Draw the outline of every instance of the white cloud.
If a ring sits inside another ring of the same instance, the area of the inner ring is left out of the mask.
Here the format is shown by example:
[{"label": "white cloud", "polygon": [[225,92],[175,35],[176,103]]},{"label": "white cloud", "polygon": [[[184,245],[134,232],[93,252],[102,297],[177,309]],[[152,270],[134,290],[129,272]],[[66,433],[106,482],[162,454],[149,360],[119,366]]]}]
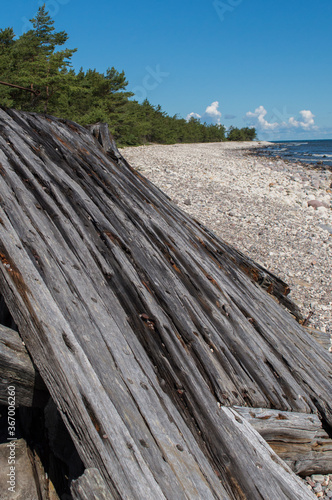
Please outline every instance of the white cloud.
[{"label": "white cloud", "polygon": [[200,119],[201,117],[202,116],[196,113],[192,112],[191,113],[187,115],[186,120],[188,121],[192,118],[196,118]]},{"label": "white cloud", "polygon": [[256,108],[255,112],[247,112],[245,116],[245,119],[250,122],[252,126],[257,126],[258,129],[263,130],[273,130],[279,127],[279,124],[276,122],[271,123],[266,120],[265,117],[267,113],[267,112],[263,106],[258,106],[260,107]]},{"label": "white cloud", "polygon": [[189,113],[186,118],[188,122],[192,117],[196,118],[201,119],[202,122],[212,123],[216,124],[220,124],[220,121],[222,114],[219,110],[219,103],[218,101],[214,101],[208,106],[207,107],[203,115],[202,116],[197,113],[193,112]]},{"label": "white cloud", "polygon": [[302,128],[305,130],[309,130],[316,129],[319,127],[315,126],[314,119],[315,115],[309,110],[303,110],[298,113],[302,116],[302,121],[299,121],[295,120],[292,116],[289,120],[289,124],[297,128]]},{"label": "white cloud", "polygon": [[[256,127],[258,131],[273,131],[280,132],[295,129],[307,131],[310,130],[317,130],[318,128],[315,124],[314,120],[315,116],[310,110],[303,110],[298,113],[302,117],[298,120],[293,117],[292,116],[285,120],[280,122],[270,122],[265,118],[267,114],[266,110],[263,106],[259,106],[254,112],[248,111],[244,118],[252,126]],[[279,112],[278,116],[282,117]]]},{"label": "white cloud", "polygon": [[214,101],[213,103],[206,108],[205,112],[202,117],[203,121],[208,121],[216,123],[220,123],[220,120],[222,115],[220,111],[218,110],[219,106],[219,102],[218,101]]}]

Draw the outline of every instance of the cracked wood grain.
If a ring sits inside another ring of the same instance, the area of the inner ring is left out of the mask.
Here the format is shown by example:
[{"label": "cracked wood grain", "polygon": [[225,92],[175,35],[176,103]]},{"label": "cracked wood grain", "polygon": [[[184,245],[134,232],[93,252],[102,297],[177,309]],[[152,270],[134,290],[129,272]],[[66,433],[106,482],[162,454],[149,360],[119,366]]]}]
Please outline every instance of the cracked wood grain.
[{"label": "cracked wood grain", "polygon": [[249,424],[238,422],[233,411],[219,406],[243,405],[319,414],[326,424],[332,424],[330,358],[301,326],[243,271],[227,246],[176,208],[167,197],[115,154],[106,153],[89,131],[73,123],[33,114],[0,110],[0,282],[7,305],[76,445],[86,468],[97,468],[113,498],[168,498],[268,499],[272,490],[281,499],[313,498],[310,492]]}]

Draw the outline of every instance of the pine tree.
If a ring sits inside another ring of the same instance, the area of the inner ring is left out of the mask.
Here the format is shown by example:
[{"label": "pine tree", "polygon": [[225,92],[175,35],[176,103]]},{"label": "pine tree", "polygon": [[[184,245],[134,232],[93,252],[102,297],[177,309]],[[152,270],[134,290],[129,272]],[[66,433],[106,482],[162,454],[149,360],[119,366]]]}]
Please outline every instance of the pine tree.
[{"label": "pine tree", "polygon": [[31,19],[32,29],[28,31],[15,40],[14,32],[9,28],[1,31],[0,38],[0,48],[3,52],[0,67],[6,65],[7,71],[1,72],[9,82],[40,91],[40,95],[37,99],[32,93],[29,97],[24,91],[15,89],[7,90],[7,100],[3,99],[3,104],[8,105],[15,104],[16,108],[45,112],[52,111],[52,106],[56,101],[56,94],[63,90],[67,80],[66,76],[69,71],[70,59],[76,50],[64,49],[60,51],[56,49],[67,41],[68,35],[63,31],[55,33],[54,22],[45,10],[45,5],[39,8],[35,18]]},{"label": "pine tree", "polygon": [[54,22],[47,11],[46,11],[45,4],[39,8],[35,18],[34,18],[29,21],[33,24],[33,29],[31,33],[33,37],[36,41],[39,48],[41,50],[47,55],[51,55],[54,51],[57,46],[63,46],[68,39],[68,35],[65,31],[55,32]]}]

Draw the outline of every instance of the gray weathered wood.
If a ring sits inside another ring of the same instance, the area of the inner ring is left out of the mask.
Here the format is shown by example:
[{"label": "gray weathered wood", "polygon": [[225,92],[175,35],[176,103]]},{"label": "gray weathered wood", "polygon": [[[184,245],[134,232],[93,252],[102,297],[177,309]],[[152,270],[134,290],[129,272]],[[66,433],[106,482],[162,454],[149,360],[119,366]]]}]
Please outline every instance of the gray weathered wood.
[{"label": "gray weathered wood", "polygon": [[105,152],[113,159],[117,161],[122,161],[123,160],[122,156],[117,147],[114,139],[109,132],[108,125],[105,123],[97,123],[92,125],[87,126],[88,129],[102,146]]},{"label": "gray weathered wood", "polygon": [[147,499],[271,498],[271,490],[278,499],[314,498],[305,486],[275,454],[254,429],[232,411],[219,406],[239,404],[305,412],[319,411],[325,422],[332,423],[330,361],[328,356],[296,321],[242,271],[229,253],[226,245],[175,207],[167,197],[120,159],[116,161],[106,154],[89,132],[75,124],[31,114],[0,110],[0,283],[7,305],[76,445],[86,468],[97,468],[114,498]]},{"label": "gray weathered wood", "polygon": [[331,339],[331,335],[327,333],[308,327],[306,327],[306,331],[321,345],[327,350],[331,353],[332,349]]},{"label": "gray weathered wood", "polygon": [[277,454],[281,458],[287,463],[294,472],[303,476],[314,474],[329,474],[332,469],[332,439],[322,427],[322,424],[317,415],[292,412],[287,412],[275,410],[240,407],[232,408],[243,418],[252,425],[257,432],[263,437]]},{"label": "gray weathered wood", "polygon": [[71,483],[71,490],[72,496],[74,500],[113,500],[115,497],[112,496],[109,491],[106,484],[98,470],[94,468],[90,468],[85,470],[84,474],[79,478]]},{"label": "gray weathered wood", "polygon": [[44,406],[48,398],[48,392],[38,372],[35,368],[18,332],[0,325],[0,404],[8,406],[8,387],[14,387],[15,397],[15,406]]},{"label": "gray weathered wood", "polygon": [[[232,260],[234,264],[250,277],[252,281],[256,283],[273,296],[287,309],[291,312],[298,321],[303,321],[303,316],[297,305],[289,299],[290,287],[278,277],[252,260],[248,256],[219,240],[218,242],[223,251],[227,253],[228,258]],[[109,132],[107,124],[103,123],[99,123],[88,126],[88,128],[101,145],[106,153],[120,165],[130,168],[130,166],[122,156],[117,147],[114,139]],[[205,232],[215,238],[213,233],[208,230],[208,228],[204,227]],[[198,221],[194,221],[201,227],[204,228]]]}]

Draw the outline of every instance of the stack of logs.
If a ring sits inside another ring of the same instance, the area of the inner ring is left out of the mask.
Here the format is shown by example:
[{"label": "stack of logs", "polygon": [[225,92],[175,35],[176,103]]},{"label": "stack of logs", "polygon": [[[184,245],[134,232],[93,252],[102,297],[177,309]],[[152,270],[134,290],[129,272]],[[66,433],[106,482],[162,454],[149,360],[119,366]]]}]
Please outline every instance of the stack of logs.
[{"label": "stack of logs", "polygon": [[[15,386],[17,406],[34,408],[46,415],[46,431],[51,448],[56,448],[53,430],[65,425],[74,445],[56,453],[71,471],[71,496],[75,499],[283,499],[315,498],[297,475],[332,472],[332,399],[330,354],[299,324],[300,312],[287,296],[289,289],[285,283],[229,246],[178,209],[169,198],[127,164],[119,153],[105,125],[100,124],[87,129],[63,120],[11,110],[0,110],[0,283],[3,300],[0,315],[7,318],[0,330],[1,404],[6,406],[8,386]],[[39,482],[38,498],[47,498]]]}]

